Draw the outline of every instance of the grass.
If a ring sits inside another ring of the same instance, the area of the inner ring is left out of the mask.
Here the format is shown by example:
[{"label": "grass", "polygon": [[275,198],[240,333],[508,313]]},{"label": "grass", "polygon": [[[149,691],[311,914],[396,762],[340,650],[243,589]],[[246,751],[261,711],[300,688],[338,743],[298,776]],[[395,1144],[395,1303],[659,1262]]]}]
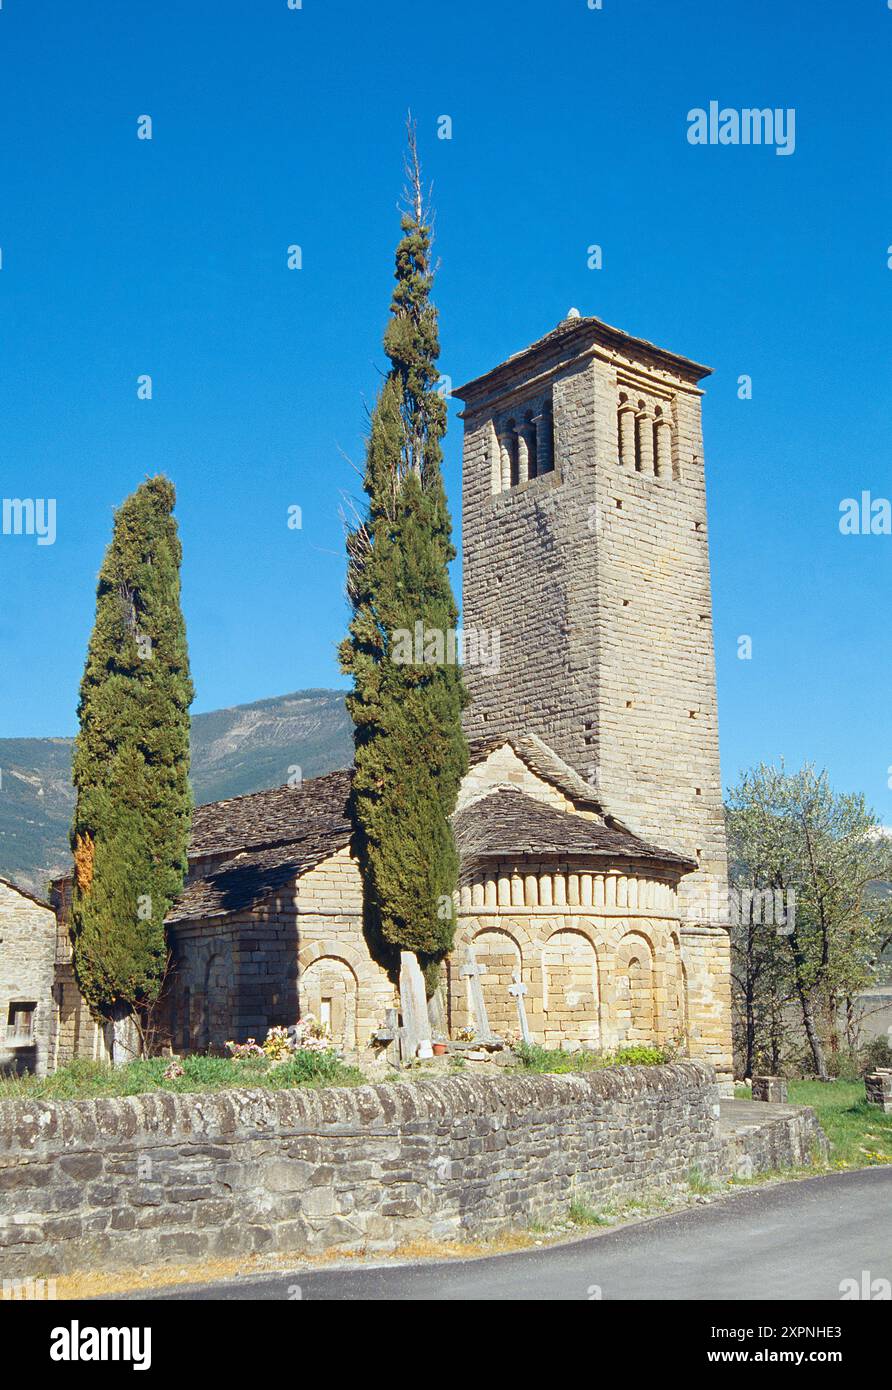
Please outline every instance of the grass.
[{"label": "grass", "polygon": [[892,1115],[885,1114],[877,1107],[868,1105],[865,1098],[864,1082],[837,1081],[826,1083],[811,1081],[794,1081],[789,1084],[790,1103],[812,1106],[832,1146],[831,1161],[834,1167],[861,1167],[892,1162]]},{"label": "grass", "polygon": [[612,1224],[608,1215],[591,1207],[579,1198],[574,1197],[570,1203],[568,1214],[570,1220],[574,1225],[583,1227],[604,1226]]},{"label": "grass", "polygon": [[[838,1080],[826,1083],[812,1080],[791,1081],[787,1084],[790,1104],[811,1106],[831,1144],[830,1166],[838,1169],[859,1168],[892,1162],[892,1116],[866,1103],[864,1082]],[[750,1088],[736,1088],[735,1095],[741,1099],[750,1099]]]},{"label": "grass", "polygon": [[178,1060],[183,1075],[167,1079],[163,1076],[172,1059],[163,1057],[136,1061],[120,1067],[113,1067],[107,1063],[79,1060],[61,1068],[48,1077],[21,1076],[0,1078],[0,1099],[58,1100],[137,1095],[150,1092],[189,1093],[256,1087],[273,1090],[291,1088],[362,1084],[366,1079],[358,1069],[344,1065],[333,1052],[318,1053],[304,1052],[292,1060],[275,1066],[265,1058],[235,1059],[192,1055]]},{"label": "grass", "polygon": [[705,1176],[699,1168],[695,1166],[689,1170],[687,1177],[688,1186],[691,1192],[695,1194],[705,1195],[715,1190],[715,1186],[713,1182]]},{"label": "grass", "polygon": [[[275,1089],[363,1084],[367,1079],[358,1068],[343,1064],[333,1052],[301,1052],[292,1060],[275,1065],[263,1057],[231,1058],[227,1057],[189,1056],[177,1059],[183,1075],[165,1079],[164,1073],[172,1060],[168,1057],[149,1058],[115,1068],[104,1062],[76,1060],[47,1077],[21,1076],[0,1076],[0,1099],[62,1100],[134,1095],[157,1091],[176,1093],[208,1092],[237,1088]],[[654,1064],[668,1060],[668,1054],[653,1048],[627,1048],[613,1054],[589,1052],[572,1053],[535,1047],[520,1048],[516,1070],[539,1072],[573,1072],[616,1065]],[[453,1055],[449,1060],[449,1071],[456,1074],[466,1068],[465,1058]],[[412,1080],[408,1073],[400,1079]]]},{"label": "grass", "polygon": [[520,1070],[538,1073],[571,1073],[622,1065],[658,1065],[671,1061],[671,1054],[661,1049],[639,1046],[623,1048],[613,1052],[600,1052],[591,1050],[567,1051],[522,1044],[516,1050]]},{"label": "grass", "polygon": [[[610,1201],[597,1208],[591,1206],[578,1196],[572,1197],[568,1211],[568,1218],[572,1224],[583,1228],[608,1227],[634,1220],[639,1220],[679,1210],[679,1203],[663,1192],[647,1191],[636,1197]],[[714,1189],[710,1185],[708,1189],[711,1193]]]}]

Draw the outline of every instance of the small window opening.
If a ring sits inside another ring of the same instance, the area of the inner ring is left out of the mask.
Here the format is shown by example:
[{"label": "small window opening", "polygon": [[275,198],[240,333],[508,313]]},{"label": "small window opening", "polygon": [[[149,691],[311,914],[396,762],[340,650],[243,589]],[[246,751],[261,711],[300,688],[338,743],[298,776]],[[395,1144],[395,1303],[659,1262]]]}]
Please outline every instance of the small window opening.
[{"label": "small window opening", "polygon": [[16,1002],[9,1005],[7,1024],[7,1040],[20,1042],[30,1040],[33,1036],[36,1002]]}]

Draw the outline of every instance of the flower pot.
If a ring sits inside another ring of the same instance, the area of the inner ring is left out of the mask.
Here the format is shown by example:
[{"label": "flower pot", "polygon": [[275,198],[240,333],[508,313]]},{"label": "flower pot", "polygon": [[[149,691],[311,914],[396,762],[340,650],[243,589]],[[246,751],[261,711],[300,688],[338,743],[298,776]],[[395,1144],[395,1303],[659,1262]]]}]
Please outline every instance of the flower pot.
[{"label": "flower pot", "polygon": [[433,1042],[432,1046],[434,1055],[439,1056],[446,1055],[448,1051],[448,1045],[444,1042]]}]

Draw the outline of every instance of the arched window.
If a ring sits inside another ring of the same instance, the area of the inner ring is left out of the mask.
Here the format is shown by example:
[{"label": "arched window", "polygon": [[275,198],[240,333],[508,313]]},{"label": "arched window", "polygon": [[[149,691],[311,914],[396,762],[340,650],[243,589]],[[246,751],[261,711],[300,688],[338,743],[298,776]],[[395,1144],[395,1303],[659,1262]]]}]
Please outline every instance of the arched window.
[{"label": "arched window", "polygon": [[621,466],[649,476],[678,479],[679,472],[673,441],[672,406],[665,401],[655,402],[652,398],[630,397],[627,391],[619,390],[617,401],[617,430],[619,462]]},{"label": "arched window", "polygon": [[648,474],[653,474],[654,462],[653,428],[652,419],[649,407],[646,401],[640,399],[638,403],[636,441],[636,470]]},{"label": "arched window", "polygon": [[554,470],[553,418],[550,401],[546,400],[538,411],[531,405],[523,414],[501,421],[493,419],[488,449],[491,465],[491,489],[493,493],[509,491]]},{"label": "arched window", "polygon": [[668,478],[672,475],[672,434],[671,423],[661,406],[656,406],[654,422],[654,466],[655,476]]},{"label": "arched window", "polygon": [[636,431],[635,410],[626,393],[620,392],[617,419],[619,458],[621,465],[630,469],[636,467]]},{"label": "arched window", "polygon": [[519,481],[519,440],[515,420],[511,419],[507,422],[506,432],[509,455],[509,487],[516,487]]},{"label": "arched window", "polygon": [[536,436],[536,477],[554,471],[554,425],[551,404],[546,401],[543,405],[541,412],[534,417]]},{"label": "arched window", "polygon": [[536,431],[532,411],[527,411],[520,432],[523,454],[520,467],[521,481],[533,479],[537,476],[537,448]]}]

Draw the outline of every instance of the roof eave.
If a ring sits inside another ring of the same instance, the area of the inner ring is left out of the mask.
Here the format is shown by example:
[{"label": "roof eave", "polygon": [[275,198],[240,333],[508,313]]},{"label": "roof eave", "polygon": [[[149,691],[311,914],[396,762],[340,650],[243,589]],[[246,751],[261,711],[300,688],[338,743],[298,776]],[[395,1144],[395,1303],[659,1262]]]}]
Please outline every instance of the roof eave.
[{"label": "roof eave", "polygon": [[593,316],[565,320],[550,332],[494,368],[451,390],[452,396],[467,403],[486,395],[503,378],[507,379],[515,375],[518,369],[550,346],[560,343],[570,344],[588,339],[592,347],[599,345],[654,357],[693,386],[713,373],[710,367],[617,328]]}]

